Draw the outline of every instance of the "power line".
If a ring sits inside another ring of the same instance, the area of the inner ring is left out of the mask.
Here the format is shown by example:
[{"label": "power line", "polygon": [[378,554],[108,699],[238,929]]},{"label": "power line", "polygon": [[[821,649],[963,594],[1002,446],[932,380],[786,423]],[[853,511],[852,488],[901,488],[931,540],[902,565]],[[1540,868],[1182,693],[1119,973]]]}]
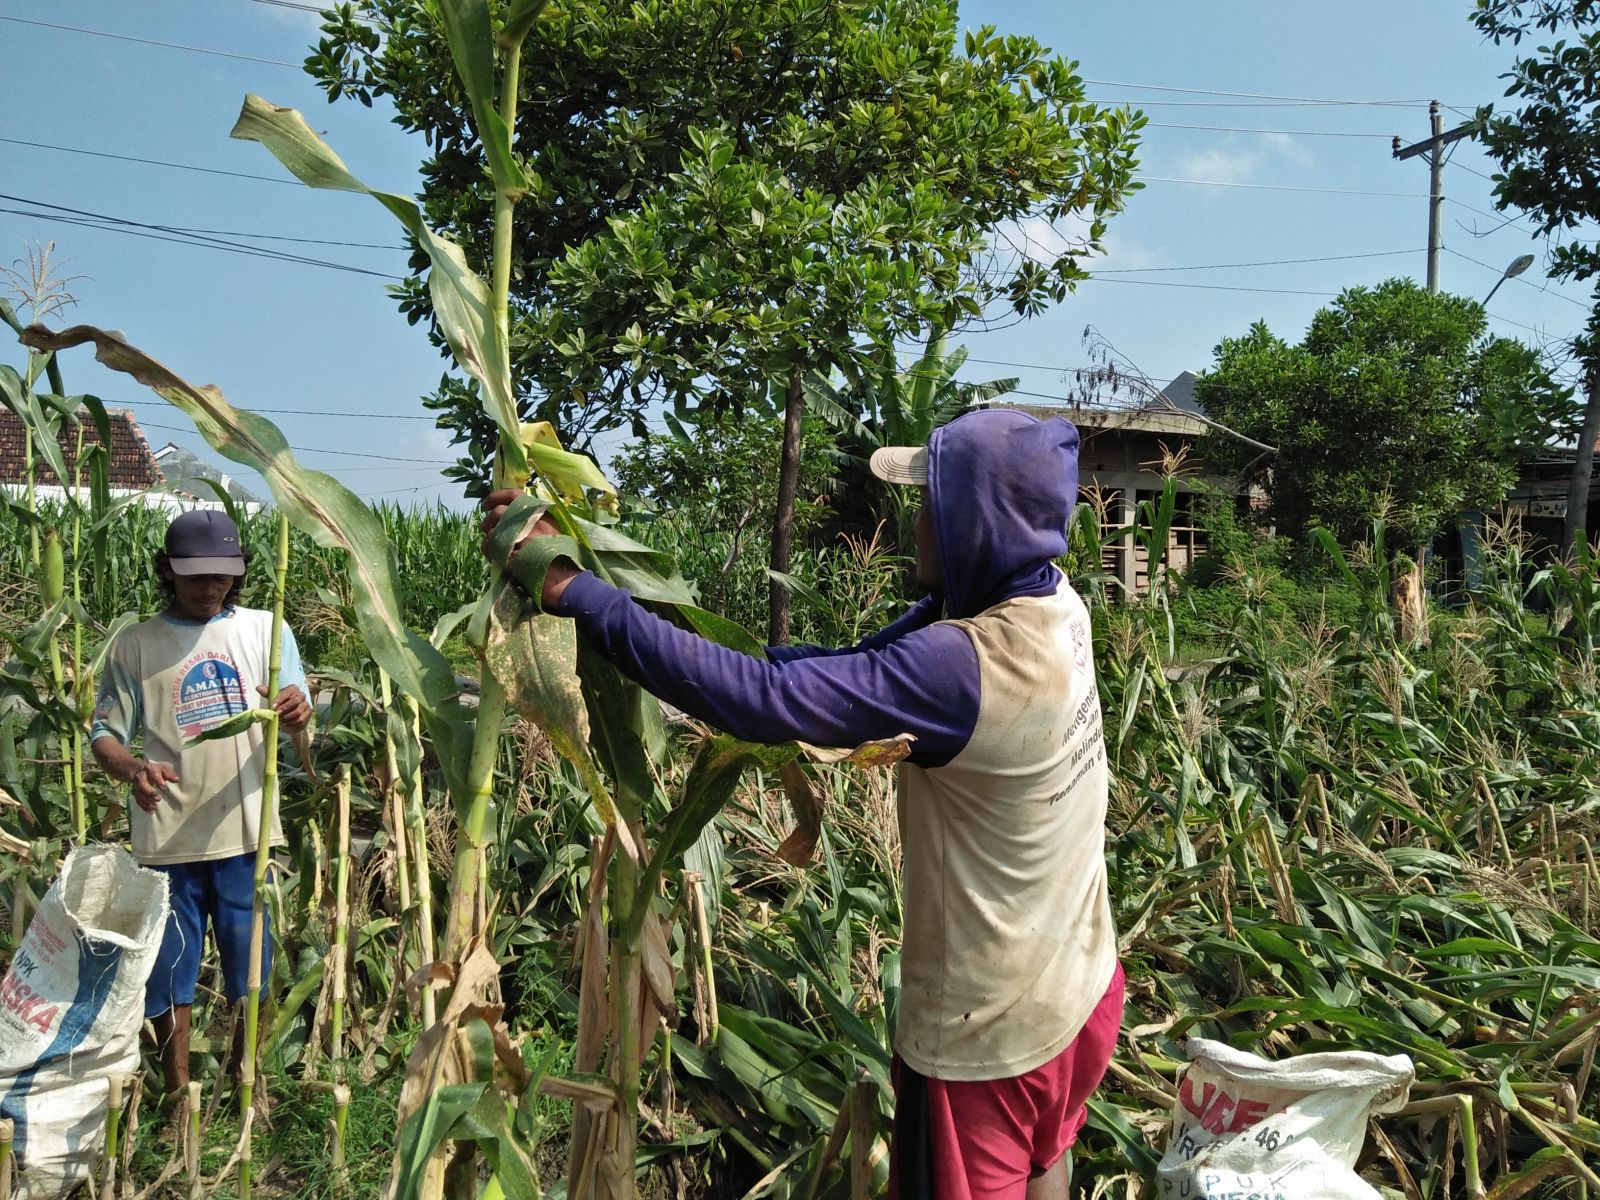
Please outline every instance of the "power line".
[{"label": "power line", "polygon": [[1411,107],[1429,104],[1428,100],[1361,100],[1330,98],[1319,98],[1208,89],[1126,82],[1086,79],[1081,82],[1092,86],[1117,87],[1181,94],[1216,96],[1306,104],[1340,106]]},{"label": "power line", "polygon": [[320,15],[324,10],[317,5],[297,3],[292,0],[254,0],[254,2],[299,11]]},{"label": "power line", "polygon": [[[314,453],[357,458],[382,460],[387,462],[445,466],[454,465],[454,460],[437,460],[420,458],[392,456],[363,452],[306,447],[290,445],[288,448],[298,453]],[[141,422],[142,427],[159,429],[176,432],[192,434],[196,431],[191,428],[178,427],[151,422]]]},{"label": "power line", "polygon": [[1514,214],[1492,213],[1465,203],[1451,196],[1447,195],[1442,198],[1447,202],[1474,214],[1500,222],[1501,227],[1520,224],[1526,219]]},{"label": "power line", "polygon": [[52,221],[100,231],[118,233],[186,246],[231,252],[292,264],[314,266],[398,281],[403,277],[343,264],[276,252],[265,248],[234,245],[211,239],[166,236],[158,233],[59,214],[4,207],[0,207],[0,212],[37,220]]},{"label": "power line", "polygon": [[[415,487],[391,489],[381,491],[357,493],[358,497],[365,499],[370,499],[404,493],[415,493],[421,490],[424,485],[413,486]],[[267,2],[267,0],[259,0],[259,2]]]},{"label": "power line", "polygon": [[1456,162],[1453,158],[1447,161],[1447,165],[1452,166],[1459,170],[1464,171],[1486,181],[1493,182],[1497,182],[1493,176],[1469,166],[1464,163]]},{"label": "power line", "polygon": [[1108,278],[1102,276],[1091,276],[1083,282],[1193,289],[1270,294],[1297,295],[1324,297],[1337,296],[1335,292],[1272,288],[1175,282],[1171,281],[1137,280],[1114,278]]},{"label": "power line", "polygon": [[398,251],[406,251],[408,247],[398,244],[382,244],[326,239],[320,239],[239,231],[213,230],[184,227],[170,227],[173,232],[210,237],[237,237],[305,244]]},{"label": "power line", "polygon": [[1200,180],[1166,177],[1144,176],[1140,182],[1153,182],[1238,189],[1294,192],[1320,194],[1370,196],[1413,199],[1428,198],[1428,193],[1411,193],[1350,189],[1323,188],[1292,185],[1273,185],[1214,180]]},{"label": "power line", "polygon": [[1336,107],[1357,106],[1365,101],[1324,102],[1320,101],[1158,101],[1130,96],[1119,96],[1115,99],[1108,96],[1090,96],[1090,104],[1126,104],[1129,108],[1148,109],[1152,107],[1164,107],[1168,109],[1332,109]]},{"label": "power line", "polygon": [[[437,419],[428,415],[388,413],[354,412],[345,412],[334,410],[315,410],[272,408],[253,408],[249,411],[266,414],[365,419],[426,421],[433,422]],[[134,400],[126,402],[135,405],[145,405],[160,408],[169,407],[159,401]]]},{"label": "power line", "polygon": [[0,137],[0,143],[44,149],[52,151],[158,166],[166,168],[260,181],[296,187],[306,186],[296,179],[233,171],[188,164],[90,150],[11,138]]},{"label": "power line", "polygon": [[1312,136],[1317,137],[1372,138],[1388,140],[1393,136],[1387,133],[1343,131],[1292,130],[1155,122],[1146,122],[1146,128],[1156,128],[1254,134],[1264,134],[1299,137]]},{"label": "power line", "polygon": [[1230,269],[1304,264],[1399,256],[1423,252],[1413,249],[1360,253],[1341,255],[1247,262],[1206,264],[1182,266],[1113,269],[1095,271],[1091,266],[1091,278],[1123,274]]},{"label": "power line", "polygon": [[402,276],[257,246],[231,242],[209,235],[191,233],[179,228],[143,222],[0,193],[0,199],[53,210],[49,213],[1,207],[0,211],[42,220],[52,220],[82,226],[200,247],[262,257],[399,281]]},{"label": "power line", "polygon": [[7,15],[0,15],[0,20],[134,43],[244,61],[290,68],[298,71],[302,69],[302,64],[247,55],[232,52],[137,37],[122,34]]}]

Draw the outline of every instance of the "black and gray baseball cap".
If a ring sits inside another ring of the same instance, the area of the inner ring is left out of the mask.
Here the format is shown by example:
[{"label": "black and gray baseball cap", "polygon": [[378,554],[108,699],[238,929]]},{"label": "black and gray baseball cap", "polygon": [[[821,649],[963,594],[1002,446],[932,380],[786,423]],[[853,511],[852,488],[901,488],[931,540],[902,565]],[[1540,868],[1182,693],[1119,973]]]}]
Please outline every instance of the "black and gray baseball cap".
[{"label": "black and gray baseball cap", "polygon": [[216,574],[242,576],[246,568],[239,531],[234,521],[221,511],[195,509],[175,517],[167,532],[164,546],[173,574],[187,576]]}]

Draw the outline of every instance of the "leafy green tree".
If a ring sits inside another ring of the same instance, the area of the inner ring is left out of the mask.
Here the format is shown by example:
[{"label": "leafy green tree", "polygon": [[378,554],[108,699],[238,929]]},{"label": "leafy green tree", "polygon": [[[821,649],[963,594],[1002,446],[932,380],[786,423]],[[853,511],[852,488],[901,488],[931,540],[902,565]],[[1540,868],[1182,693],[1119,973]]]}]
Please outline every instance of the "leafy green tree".
[{"label": "leafy green tree", "polygon": [[[625,494],[643,499],[651,510],[633,514],[632,529],[641,539],[672,554],[686,576],[696,582],[703,606],[746,625],[761,616],[766,592],[766,562],[770,555],[766,521],[775,506],[782,426],[777,418],[709,414],[685,424],[668,415],[668,430],[635,440],[612,461],[613,476]],[[830,517],[840,456],[827,426],[812,417],[805,422],[795,521],[796,536],[803,538]]]},{"label": "leafy green tree", "polygon": [[[1460,510],[1493,506],[1513,483],[1519,466],[1553,438],[1569,434],[1577,420],[1571,390],[1558,385],[1533,350],[1512,340],[1486,337],[1484,309],[1469,298],[1430,294],[1410,280],[1391,280],[1372,289],[1352,288],[1314,316],[1303,343],[1292,346],[1259,322],[1245,335],[1218,344],[1215,366],[1198,380],[1195,395],[1210,417],[1278,449],[1270,464],[1269,515],[1281,532],[1297,538],[1318,524],[1348,542],[1365,536],[1372,516],[1387,510],[1391,528],[1412,546],[1429,540],[1446,517]],[[1208,439],[1207,458],[1225,470],[1241,471],[1260,457],[1230,437]]]},{"label": "leafy green tree", "polygon": [[[960,39],[953,0],[601,0],[550,6],[525,44],[516,134],[530,188],[515,207],[512,360],[521,403],[574,436],[642,420],[653,409],[783,412],[785,430],[771,543],[774,569],[787,569],[798,480],[803,379],[850,367],[874,346],[979,319],[1003,306],[1027,316],[1066,296],[1130,189],[1140,116],[1091,104],[1075,67],[1028,38],[979,29]],[[434,152],[425,169],[424,203],[430,223],[453,234],[475,264],[487,257],[492,198],[472,113],[453,83],[434,5],[414,0],[371,0],[381,38],[346,7],[332,14],[308,67],[335,97],[389,96],[402,126],[424,133]],[[1082,239],[1047,261],[995,252],[1019,221],[1082,219]],[[483,443],[487,434],[463,385],[446,385],[433,400],[459,438]],[[413,320],[432,319],[425,290],[415,280],[400,288],[400,305]],[[774,584],[770,635],[781,641],[787,626],[787,594]],[[462,473],[482,477],[470,457]]]},{"label": "leafy green tree", "polygon": [[[1594,221],[1600,221],[1600,6],[1589,0],[1478,0],[1472,17],[1479,30],[1495,42],[1519,45],[1528,35],[1545,34],[1555,39],[1513,62],[1506,93],[1516,107],[1508,111],[1485,106],[1478,110],[1476,134],[1500,167],[1494,183],[1497,206],[1526,212],[1550,242],[1550,276],[1582,281],[1600,278],[1600,242],[1594,237]],[[1563,533],[1564,552],[1585,526],[1595,443],[1600,437],[1600,287],[1598,283],[1586,332],[1575,340],[1574,349],[1585,369],[1587,401],[1570,484]]]}]

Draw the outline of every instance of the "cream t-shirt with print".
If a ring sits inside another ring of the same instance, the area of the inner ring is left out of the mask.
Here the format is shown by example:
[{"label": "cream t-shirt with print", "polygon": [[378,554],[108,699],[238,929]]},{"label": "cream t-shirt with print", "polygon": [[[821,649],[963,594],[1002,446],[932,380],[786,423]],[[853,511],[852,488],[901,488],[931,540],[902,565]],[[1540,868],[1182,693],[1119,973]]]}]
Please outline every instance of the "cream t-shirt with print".
[{"label": "cream t-shirt with print", "polygon": [[[264,726],[254,725],[236,736],[189,746],[185,743],[236,714],[267,703],[256,689],[266,684],[272,613],[232,606],[204,623],[163,613],[122,631],[112,646],[99,688],[91,737],[111,736],[127,747],[142,733],[144,760],[172,766],[179,776],[153,814],[130,804],[133,855],[144,864],[168,864],[225,858],[256,850],[261,809],[265,755]],[[295,638],[285,625],[281,648],[280,686],[296,685],[308,691]],[[274,802],[271,844],[282,845],[283,838]]]}]

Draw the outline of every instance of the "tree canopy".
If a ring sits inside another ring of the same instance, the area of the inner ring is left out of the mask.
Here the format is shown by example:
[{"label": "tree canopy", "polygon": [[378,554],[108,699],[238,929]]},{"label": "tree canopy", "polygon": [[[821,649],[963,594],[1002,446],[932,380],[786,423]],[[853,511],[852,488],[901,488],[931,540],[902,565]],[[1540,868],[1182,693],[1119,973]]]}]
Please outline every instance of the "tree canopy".
[{"label": "tree canopy", "polygon": [[[1278,447],[1271,460],[1268,514],[1282,532],[1294,537],[1319,524],[1346,542],[1365,537],[1373,516],[1386,511],[1391,528],[1414,544],[1429,539],[1451,513],[1497,504],[1516,477],[1517,468],[1554,437],[1571,436],[1577,415],[1570,389],[1557,385],[1535,351],[1513,340],[1486,336],[1484,309],[1472,299],[1430,294],[1410,280],[1391,280],[1374,288],[1351,288],[1315,315],[1301,345],[1291,345],[1258,322],[1247,334],[1218,343],[1215,366],[1197,381],[1196,397],[1210,416],[1242,433]],[[1212,439],[1206,456],[1224,470],[1239,471],[1260,458],[1254,450],[1221,437]]]},{"label": "tree canopy", "polygon": [[1600,210],[1600,7],[1588,0],[1478,0],[1472,17],[1479,30],[1492,40],[1520,46],[1529,34],[1550,35],[1553,39],[1516,59],[1506,77],[1511,110],[1485,106],[1477,112],[1476,134],[1500,168],[1495,177],[1495,198],[1499,208],[1520,209],[1532,218],[1550,245],[1548,273],[1553,277],[1597,281],[1586,331],[1572,343],[1587,372],[1587,402],[1570,480],[1562,545],[1567,549],[1585,524],[1595,444],[1600,437],[1600,244],[1594,233]]},{"label": "tree canopy", "polygon": [[1584,281],[1600,274],[1600,247],[1588,222],[1600,221],[1600,33],[1600,7],[1586,0],[1478,0],[1473,18],[1478,29],[1493,40],[1520,46],[1524,37],[1541,32],[1556,39],[1515,60],[1506,76],[1510,110],[1485,106],[1478,111],[1478,136],[1501,169],[1495,180],[1496,203],[1528,212],[1545,234],[1558,240],[1551,247],[1550,274]]},{"label": "tree canopy", "polygon": [[[853,370],[863,348],[915,336],[935,321],[949,329],[1001,308],[1028,315],[1065,296],[1131,188],[1140,115],[1089,103],[1075,65],[1029,39],[981,29],[959,36],[955,4],[944,0],[602,0],[550,5],[525,43],[515,146],[531,186],[516,208],[512,342],[518,390],[529,409],[559,421],[572,438],[633,421],[660,402],[683,409],[756,405],[793,372]],[[334,11],[307,66],[334,98],[388,96],[403,127],[423,133],[431,148],[421,197],[430,223],[461,241],[475,265],[487,259],[492,195],[471,111],[457,90],[433,6],[414,0],[375,0]],[[1019,234],[1019,222],[1061,222],[1070,244],[1045,258]],[[435,399],[455,428],[472,433],[459,385],[447,382]],[[414,280],[399,288],[401,306],[413,321],[431,319],[425,290]]]}]

